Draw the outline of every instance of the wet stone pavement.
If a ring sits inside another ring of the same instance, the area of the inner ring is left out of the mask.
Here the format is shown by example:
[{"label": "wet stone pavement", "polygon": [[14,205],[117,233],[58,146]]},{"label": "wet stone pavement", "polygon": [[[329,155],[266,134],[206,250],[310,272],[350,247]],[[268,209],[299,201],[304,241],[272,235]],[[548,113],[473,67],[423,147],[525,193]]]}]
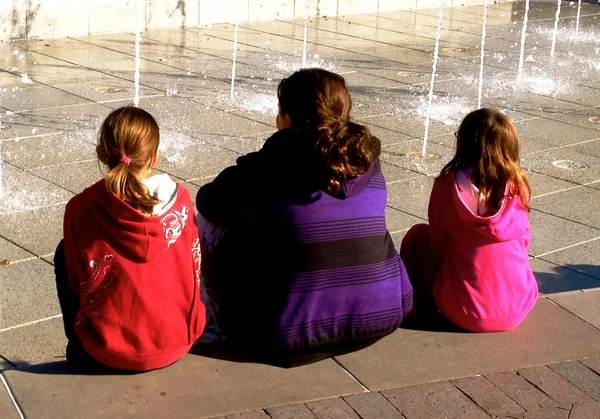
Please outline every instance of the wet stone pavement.
[{"label": "wet stone pavement", "polygon": [[[0,196],[0,370],[7,389],[0,387],[0,417],[17,417],[10,395],[26,417],[96,417],[102,415],[142,417],[209,417],[250,410],[255,417],[422,417],[401,407],[418,405],[433,417],[598,417],[598,361],[600,342],[600,166],[600,3],[583,2],[576,35],[577,3],[562,2],[554,58],[551,54],[556,2],[531,1],[522,76],[518,81],[524,2],[493,4],[488,8],[481,105],[500,108],[514,120],[521,137],[522,161],[532,185],[530,262],[543,294],[530,318],[517,330],[503,334],[481,335],[404,328],[364,351],[289,371],[256,365],[234,364],[190,355],[166,370],[131,377],[88,377],[63,371],[65,340],[54,285],[52,255],[61,236],[64,207],[70,198],[103,176],[94,152],[98,127],[112,109],[132,103],[134,94],[135,34],[114,34],[0,43],[0,141],[2,190]],[[311,18],[308,25],[307,63],[343,74],[353,95],[353,119],[369,127],[383,141],[382,163],[388,186],[387,223],[397,246],[411,225],[424,221],[433,178],[453,154],[454,134],[463,115],[477,107],[483,6],[462,6],[444,10],[426,157],[420,158],[439,9],[363,15]],[[228,25],[176,30],[150,30],[142,33],[140,105],[156,117],[161,128],[161,151],[157,171],[169,174],[193,193],[241,155],[259,148],[275,129],[276,89],[279,80],[302,66],[304,20],[240,24],[234,99],[230,98],[234,27]]]}]

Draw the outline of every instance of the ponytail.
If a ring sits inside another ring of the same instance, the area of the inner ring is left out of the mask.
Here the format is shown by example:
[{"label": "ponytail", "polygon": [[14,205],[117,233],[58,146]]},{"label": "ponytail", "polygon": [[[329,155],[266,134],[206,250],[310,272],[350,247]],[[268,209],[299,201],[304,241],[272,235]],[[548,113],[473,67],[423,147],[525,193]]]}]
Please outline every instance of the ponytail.
[{"label": "ponytail", "polygon": [[159,142],[159,130],[155,120],[151,115],[142,109],[131,107],[125,107],[113,111],[104,122],[100,132],[99,143],[96,149],[99,160],[110,168],[105,180],[107,189],[137,210],[146,215],[152,215],[154,206],[160,203],[159,199],[153,197],[140,179],[149,171],[152,162],[157,154]]},{"label": "ponytail", "polygon": [[129,166],[125,162],[121,162],[110,170],[105,179],[107,189],[113,193],[118,197],[129,204],[137,210],[146,215],[153,215],[154,206],[160,203],[158,199],[153,197],[149,192],[146,186],[135,176],[131,172]]}]

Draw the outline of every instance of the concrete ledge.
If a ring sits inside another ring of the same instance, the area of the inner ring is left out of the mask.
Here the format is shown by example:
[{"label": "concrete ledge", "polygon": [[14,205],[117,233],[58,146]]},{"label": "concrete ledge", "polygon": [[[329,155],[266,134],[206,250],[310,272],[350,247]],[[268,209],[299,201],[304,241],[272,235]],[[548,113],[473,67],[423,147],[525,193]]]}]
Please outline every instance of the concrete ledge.
[{"label": "concrete ledge", "polygon": [[[51,361],[63,357],[62,352],[47,356],[45,363],[2,371],[19,405],[27,417],[61,418],[90,417],[170,417],[187,418],[208,417],[353,394],[363,393],[364,389],[350,374],[372,391],[377,391],[472,376],[527,368],[596,356],[600,347],[600,331],[581,319],[582,313],[577,316],[546,298],[540,298],[534,310],[522,325],[514,331],[488,334],[473,334],[452,330],[402,329],[365,350],[294,369],[284,369],[256,364],[231,362],[190,355],[168,368],[143,374],[123,375],[83,375],[63,362]],[[581,298],[580,303],[597,308],[600,292],[587,291],[551,296],[556,300],[568,299],[569,305],[576,303],[574,299]],[[32,325],[28,331],[33,337],[42,332],[44,325]],[[10,405],[3,402],[0,396],[0,411]]]}]

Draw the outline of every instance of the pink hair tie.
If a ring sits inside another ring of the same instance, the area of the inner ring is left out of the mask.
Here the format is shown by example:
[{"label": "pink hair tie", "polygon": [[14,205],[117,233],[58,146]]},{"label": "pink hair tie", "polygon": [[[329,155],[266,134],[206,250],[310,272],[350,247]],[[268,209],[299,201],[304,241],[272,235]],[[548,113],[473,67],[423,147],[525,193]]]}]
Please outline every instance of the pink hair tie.
[{"label": "pink hair tie", "polygon": [[124,162],[128,167],[130,165],[131,159],[125,156],[123,156],[122,158],[121,156],[120,162]]}]

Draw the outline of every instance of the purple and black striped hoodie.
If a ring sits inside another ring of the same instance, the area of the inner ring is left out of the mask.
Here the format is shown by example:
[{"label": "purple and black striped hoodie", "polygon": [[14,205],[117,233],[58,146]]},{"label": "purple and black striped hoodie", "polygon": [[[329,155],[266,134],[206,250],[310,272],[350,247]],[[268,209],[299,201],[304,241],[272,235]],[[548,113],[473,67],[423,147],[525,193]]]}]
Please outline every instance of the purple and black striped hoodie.
[{"label": "purple and black striped hoodie", "polygon": [[395,330],[412,306],[412,289],[403,264],[395,249],[385,222],[386,185],[378,160],[374,161],[366,174],[346,182],[337,196],[331,196],[319,188],[319,168],[311,148],[312,141],[304,132],[287,129],[279,131],[266,141],[261,150],[238,158],[237,165],[227,168],[214,180],[200,189],[197,196],[197,206],[201,215],[214,224],[224,226],[227,231],[209,260],[203,260],[208,287],[219,326],[228,339],[263,348],[300,349],[343,341],[384,336]]}]

